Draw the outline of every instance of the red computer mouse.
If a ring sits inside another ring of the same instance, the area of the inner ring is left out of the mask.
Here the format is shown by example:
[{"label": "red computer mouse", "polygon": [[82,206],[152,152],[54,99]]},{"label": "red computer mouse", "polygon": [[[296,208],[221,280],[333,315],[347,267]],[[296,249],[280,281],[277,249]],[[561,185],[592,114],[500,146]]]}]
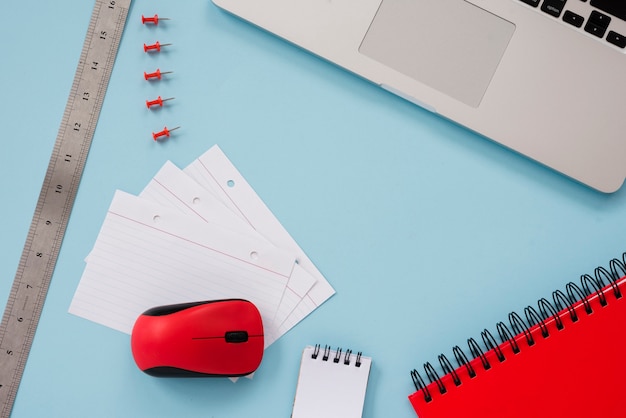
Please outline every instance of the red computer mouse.
[{"label": "red computer mouse", "polygon": [[161,306],[150,309],[139,316],[134,325],[131,337],[131,347],[134,360],[140,369],[150,375],[164,377],[242,376],[254,372],[261,362],[264,350],[264,339],[262,319],[256,306],[248,301],[240,299],[228,299]]}]

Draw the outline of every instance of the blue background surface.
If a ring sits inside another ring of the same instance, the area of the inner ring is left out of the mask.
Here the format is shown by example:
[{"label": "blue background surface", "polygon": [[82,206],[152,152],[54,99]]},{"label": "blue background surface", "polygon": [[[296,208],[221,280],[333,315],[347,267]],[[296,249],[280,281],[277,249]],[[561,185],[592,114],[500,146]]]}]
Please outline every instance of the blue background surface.
[{"label": "blue background surface", "polygon": [[[363,417],[415,417],[407,397],[414,389],[408,372],[473,337],[522,309],[625,251],[626,189],[609,196],[595,192],[415,106],[223,12],[207,0],[134,0],[72,215],[13,412],[14,417],[56,416],[61,417],[289,417],[302,348],[317,343],[361,350],[374,359]],[[167,159],[184,166],[217,143],[335,288],[337,294],[268,349],[254,380],[243,379],[235,384],[225,379],[167,380],[148,377],[134,366],[128,336],[66,313],[115,189],[138,193]],[[59,1],[6,2],[0,31],[3,47],[0,69],[0,124],[2,128],[0,232],[0,299],[5,306],[69,93],[93,5],[90,0]],[[158,68],[175,72],[160,83],[145,83],[142,72]],[[158,95],[177,98],[160,111],[148,112],[144,102]],[[163,127],[182,126],[167,142],[154,143],[150,133]],[[173,19],[155,28],[141,25],[140,16],[156,14]],[[156,41],[174,43],[159,55],[144,54],[142,45]]]}]

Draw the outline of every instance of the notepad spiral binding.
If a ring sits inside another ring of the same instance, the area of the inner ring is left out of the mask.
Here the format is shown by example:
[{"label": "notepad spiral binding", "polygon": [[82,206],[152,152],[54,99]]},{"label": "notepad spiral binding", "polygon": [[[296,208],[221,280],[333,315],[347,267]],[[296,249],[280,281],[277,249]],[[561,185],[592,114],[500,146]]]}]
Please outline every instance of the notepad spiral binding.
[{"label": "notepad spiral binding", "polygon": [[[349,349],[343,352],[342,348],[337,348],[332,358],[333,363],[339,364],[341,362],[345,365],[350,365],[352,357],[352,350]],[[332,353],[331,346],[325,345],[322,354],[321,361],[328,361]],[[319,356],[321,351],[321,344],[316,344],[312,353],[311,358],[316,360]],[[360,367],[361,365],[362,352],[357,352],[355,360],[355,367]],[[343,353],[343,361],[341,361],[342,355]]]},{"label": "notepad spiral binding", "polygon": [[[508,317],[509,327],[503,322],[499,322],[496,326],[502,344],[509,343],[513,353],[517,355],[521,350],[514,337],[523,335],[529,346],[535,345],[535,341],[529,329],[535,326],[539,327],[543,338],[549,337],[549,332],[545,322],[549,317],[553,317],[558,330],[564,329],[564,325],[558,313],[567,310],[573,323],[578,321],[578,315],[572,306],[581,302],[587,315],[593,313],[588,298],[596,294],[602,308],[608,304],[605,292],[610,285],[616,299],[622,298],[622,294],[617,284],[618,280],[626,275],[626,251],[620,260],[616,258],[610,261],[608,270],[603,267],[597,267],[594,272],[594,276],[587,274],[581,275],[580,286],[572,281],[567,284],[565,293],[560,290],[555,290],[552,294],[553,304],[544,298],[538,300],[538,310],[531,306],[526,307],[524,311],[526,322],[515,312],[510,313]],[[482,350],[479,343],[473,337],[467,340],[469,350],[474,359],[480,358],[479,365],[485,370],[489,370],[492,366],[485,353],[493,350],[500,363],[506,359],[503,353],[491,332],[486,329],[480,334],[487,352]],[[458,368],[465,368],[469,377],[473,378],[478,373],[464,352],[458,345],[453,348],[453,352]],[[435,383],[439,392],[444,395],[448,390],[431,362],[426,362],[423,367],[430,384]],[[445,375],[449,375],[457,387],[462,383],[459,375],[446,355],[440,353],[438,360]],[[427,385],[418,370],[414,369],[410,373],[417,392],[421,391],[427,403],[432,401],[432,397]]]}]

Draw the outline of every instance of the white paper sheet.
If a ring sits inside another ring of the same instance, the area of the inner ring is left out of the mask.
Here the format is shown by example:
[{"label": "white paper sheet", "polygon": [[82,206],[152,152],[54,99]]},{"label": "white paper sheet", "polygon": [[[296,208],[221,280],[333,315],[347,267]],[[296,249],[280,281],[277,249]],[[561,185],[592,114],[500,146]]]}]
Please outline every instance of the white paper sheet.
[{"label": "white paper sheet", "polygon": [[261,240],[244,235],[238,235],[212,224],[199,222],[185,215],[123,192],[116,192],[70,307],[72,313],[129,334],[135,320],[143,311],[155,306],[193,301],[232,298],[245,298],[254,303],[261,312],[268,344],[279,334],[277,325],[273,320],[294,266],[293,255]]}]

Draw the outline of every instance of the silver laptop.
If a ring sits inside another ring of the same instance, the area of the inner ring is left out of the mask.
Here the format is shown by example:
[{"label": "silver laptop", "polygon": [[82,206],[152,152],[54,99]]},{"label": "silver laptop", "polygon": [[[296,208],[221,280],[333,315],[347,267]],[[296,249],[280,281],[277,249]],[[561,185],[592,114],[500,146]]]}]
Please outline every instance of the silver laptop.
[{"label": "silver laptop", "polygon": [[352,72],[414,103],[466,127],[597,190],[608,193],[618,190],[626,178],[626,0],[212,0],[217,6]]}]

